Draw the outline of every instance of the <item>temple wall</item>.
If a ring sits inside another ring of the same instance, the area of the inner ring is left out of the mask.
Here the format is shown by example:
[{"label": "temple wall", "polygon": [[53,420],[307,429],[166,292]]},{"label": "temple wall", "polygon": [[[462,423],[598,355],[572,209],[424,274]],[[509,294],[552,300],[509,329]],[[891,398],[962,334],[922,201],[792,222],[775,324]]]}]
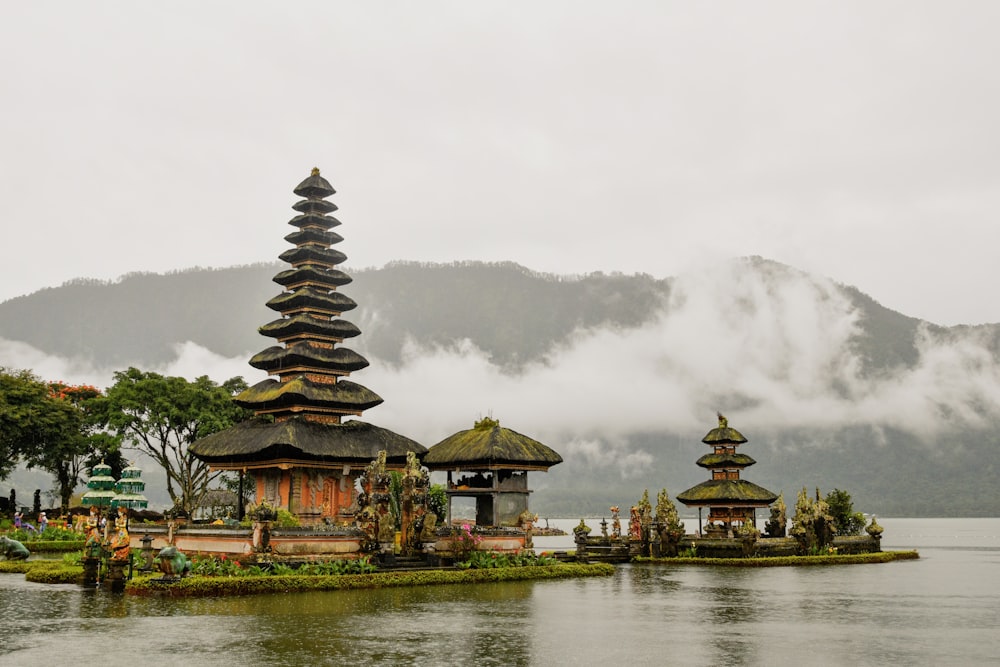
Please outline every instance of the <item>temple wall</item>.
[{"label": "temple wall", "polygon": [[[319,533],[303,529],[275,529],[270,532],[271,554],[282,556],[300,555],[305,556],[334,556],[353,557],[361,554],[361,537],[346,530],[340,533]],[[173,532],[174,546],[189,555],[201,554],[241,556],[253,553],[253,530],[249,528],[195,527],[180,527]],[[142,538],[147,535],[152,539],[152,548],[155,553],[168,545],[169,528],[162,525],[144,527],[144,531],[135,530],[130,533],[130,547],[137,551],[142,549]]]}]

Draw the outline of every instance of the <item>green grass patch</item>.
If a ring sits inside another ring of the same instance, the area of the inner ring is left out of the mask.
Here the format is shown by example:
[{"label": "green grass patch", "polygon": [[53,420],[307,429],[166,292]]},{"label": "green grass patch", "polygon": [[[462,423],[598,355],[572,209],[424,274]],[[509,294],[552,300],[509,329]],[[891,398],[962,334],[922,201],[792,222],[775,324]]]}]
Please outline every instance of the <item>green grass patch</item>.
[{"label": "green grass patch", "polygon": [[146,576],[135,578],[126,585],[126,593],[141,595],[164,595],[176,597],[226,596],[315,591],[347,590],[428,585],[459,584],[598,576],[608,576],[614,573],[614,567],[604,563],[591,564],[564,564],[545,566],[455,570],[432,570],[335,575],[289,575],[250,577],[208,577],[190,576],[170,585],[153,581],[159,576]]},{"label": "green grass patch", "polygon": [[697,557],[651,558],[639,557],[634,560],[637,562],[661,564],[698,565],[741,567],[815,566],[883,563],[901,560],[919,559],[918,551],[913,551],[887,551],[859,554],[745,558],[709,558]]}]

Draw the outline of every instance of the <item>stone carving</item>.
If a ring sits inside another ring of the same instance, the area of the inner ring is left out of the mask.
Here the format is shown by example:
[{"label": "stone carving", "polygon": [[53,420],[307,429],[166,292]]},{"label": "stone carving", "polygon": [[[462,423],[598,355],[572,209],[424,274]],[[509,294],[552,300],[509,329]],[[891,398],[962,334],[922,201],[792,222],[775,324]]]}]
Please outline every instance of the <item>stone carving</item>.
[{"label": "stone carving", "polygon": [[118,515],[115,520],[115,528],[116,532],[111,541],[111,561],[127,561],[130,553],[130,540],[127,528],[128,524],[127,508],[123,507],[118,507]]},{"label": "stone carving", "polygon": [[189,573],[191,569],[191,562],[176,546],[166,546],[157,555],[155,559],[158,567],[165,576],[179,578]]},{"label": "stone carving", "polygon": [[30,555],[29,550],[19,541],[11,539],[5,536],[0,536],[0,553],[8,560],[26,560]]}]

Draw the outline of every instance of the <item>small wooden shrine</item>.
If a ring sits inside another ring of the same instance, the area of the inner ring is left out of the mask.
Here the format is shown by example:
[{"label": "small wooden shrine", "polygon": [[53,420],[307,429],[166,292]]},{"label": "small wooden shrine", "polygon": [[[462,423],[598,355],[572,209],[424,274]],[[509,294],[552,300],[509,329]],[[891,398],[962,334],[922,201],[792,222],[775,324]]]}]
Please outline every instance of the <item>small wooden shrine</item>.
[{"label": "small wooden shrine", "polygon": [[383,402],[375,392],[345,378],[369,364],[361,354],[342,346],[343,340],[360,335],[359,328],[339,316],[357,305],[337,289],[353,280],[336,267],[347,259],[345,254],[330,247],[344,239],[330,229],[342,223],[330,215],[338,207],[325,199],[336,192],[316,168],[293,192],[303,198],[291,207],[299,213],[288,222],[295,230],[284,238],[294,246],[278,257],[292,266],[272,279],[285,290],[265,304],[282,316],[260,328],[260,333],[279,342],[252,357],[250,365],[277,377],[261,381],[234,398],[236,403],[255,412],[255,418],[197,441],[190,448],[191,453],[215,469],[246,472],[253,476],[257,502],[289,511],[306,524],[321,522],[352,522],[357,506],[356,482],[370,462],[384,450],[387,468],[403,470],[409,453],[424,455],[426,448],[411,439],[374,425],[350,418]]},{"label": "small wooden shrine", "polygon": [[755,525],[755,512],[757,508],[767,507],[777,499],[778,495],[745,479],[740,478],[741,471],[757,462],[749,456],[736,451],[736,447],[748,441],[742,434],[728,425],[728,421],[722,414],[718,414],[718,426],[709,432],[701,441],[713,449],[712,453],[701,456],[696,464],[711,471],[711,479],[676,495],[676,499],[688,507],[699,507],[699,520],[702,507],[709,507],[709,532],[720,530],[731,534],[735,525],[741,526],[745,524]]},{"label": "small wooden shrine", "polygon": [[430,471],[447,471],[448,522],[452,521],[452,500],[461,497],[474,498],[476,505],[476,524],[480,526],[516,526],[522,514],[528,511],[529,488],[527,474],[529,470],[546,471],[552,466],[562,462],[562,457],[549,447],[527,436],[500,426],[499,421],[486,417],[476,422],[473,428],[453,434],[430,448],[422,461]]}]

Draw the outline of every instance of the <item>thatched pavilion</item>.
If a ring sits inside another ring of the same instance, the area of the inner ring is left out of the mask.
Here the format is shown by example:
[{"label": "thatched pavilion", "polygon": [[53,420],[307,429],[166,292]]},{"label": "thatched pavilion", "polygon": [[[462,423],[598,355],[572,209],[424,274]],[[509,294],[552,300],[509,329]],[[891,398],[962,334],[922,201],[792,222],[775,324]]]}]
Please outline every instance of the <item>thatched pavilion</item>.
[{"label": "thatched pavilion", "polygon": [[528,509],[529,489],[527,475],[528,470],[546,471],[552,466],[562,462],[562,457],[549,447],[529,437],[499,425],[499,421],[486,417],[476,422],[473,428],[455,433],[430,448],[422,461],[430,471],[447,471],[448,520],[452,518],[452,500],[457,497],[474,498],[476,503],[476,524],[482,526],[509,526],[517,524],[519,516]]},{"label": "thatched pavilion", "polygon": [[777,499],[778,495],[745,479],[740,479],[740,471],[756,463],[750,456],[736,452],[736,447],[748,441],[740,432],[730,427],[726,418],[718,414],[718,427],[711,430],[701,441],[713,448],[713,453],[704,455],[697,460],[696,464],[711,471],[712,478],[676,495],[677,500],[689,507],[699,507],[699,523],[701,507],[709,507],[708,521],[713,525],[721,524],[728,534],[733,530],[734,525],[755,524],[755,512],[757,508],[767,507]]},{"label": "thatched pavilion", "polygon": [[383,402],[375,392],[345,378],[368,365],[366,358],[342,345],[344,340],[361,334],[355,325],[339,317],[357,304],[337,290],[353,279],[335,267],[347,259],[345,254],[330,247],[344,239],[330,229],[342,223],[330,215],[338,207],[325,199],[336,192],[316,169],[293,190],[302,199],[291,207],[299,213],[288,222],[297,229],[284,238],[295,246],[279,256],[292,266],[273,277],[285,290],[266,304],[282,316],[260,328],[260,333],[279,342],[251,358],[250,365],[274,376],[251,387],[234,399],[238,404],[255,412],[255,418],[195,442],[189,451],[214,469],[245,472],[253,476],[257,502],[288,510],[306,523],[351,521],[356,505],[357,491],[355,482],[369,463],[385,450],[387,468],[403,469],[408,452],[424,455],[426,448],[411,439],[366,422],[349,419]]}]

